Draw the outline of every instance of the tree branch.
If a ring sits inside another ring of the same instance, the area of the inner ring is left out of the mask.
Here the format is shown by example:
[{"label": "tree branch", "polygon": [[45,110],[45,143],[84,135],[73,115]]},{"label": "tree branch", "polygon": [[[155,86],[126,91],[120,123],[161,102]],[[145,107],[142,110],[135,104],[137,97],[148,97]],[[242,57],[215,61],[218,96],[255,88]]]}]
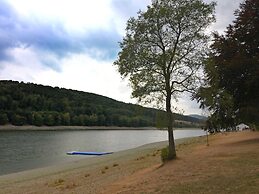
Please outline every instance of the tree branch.
[{"label": "tree branch", "polygon": [[181,34],[182,33],[181,28],[181,21],[179,21],[178,26],[179,28],[178,29],[176,41],[174,45],[173,51],[171,56],[169,62],[167,70],[168,73],[171,74],[173,69],[175,65],[174,63],[172,69],[171,66],[173,60],[175,56],[176,50],[177,49]]}]

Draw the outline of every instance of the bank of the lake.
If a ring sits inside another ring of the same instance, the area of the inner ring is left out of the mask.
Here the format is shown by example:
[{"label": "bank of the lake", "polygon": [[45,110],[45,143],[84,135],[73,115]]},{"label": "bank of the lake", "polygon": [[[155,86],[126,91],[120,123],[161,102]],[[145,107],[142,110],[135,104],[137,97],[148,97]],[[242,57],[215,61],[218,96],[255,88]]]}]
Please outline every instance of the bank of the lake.
[{"label": "bank of the lake", "polygon": [[123,193],[127,194],[142,193],[228,193],[258,193],[259,186],[258,165],[259,160],[258,156],[259,152],[258,148],[259,144],[259,132],[251,132],[236,132],[213,135],[209,137],[210,146],[207,146],[205,137],[198,137],[181,140],[177,140],[177,159],[162,165],[160,158],[160,153],[159,149],[166,146],[166,142],[155,143],[143,146],[133,149],[116,153],[112,155],[85,160],[70,163],[63,166],[58,166],[24,172],[2,176],[0,176],[0,194],[8,193],[12,194],[17,193],[61,193]]},{"label": "bank of the lake", "polygon": [[152,127],[128,127],[110,126],[41,126],[25,125],[21,126],[9,125],[0,125],[0,131],[19,131],[17,130],[26,131],[41,131],[46,130],[50,131],[63,130],[161,130],[160,128]]},{"label": "bank of the lake", "polygon": [[[102,175],[107,176],[106,172],[110,171],[117,172],[107,178],[110,180],[118,178],[123,175],[130,175],[136,171],[160,162],[159,150],[163,148],[167,145],[167,141],[163,141],[144,145],[136,148],[120,151],[113,154],[100,157],[93,157],[76,161],[68,162],[63,164],[55,165],[49,167],[41,168],[15,173],[0,176],[0,194],[5,193],[28,193],[32,192],[45,193],[54,193],[55,187],[62,185],[65,178],[72,178],[71,186],[74,187],[72,180],[76,177],[80,179],[85,179],[90,178],[92,183],[89,183],[88,188],[86,193],[94,192],[103,182],[100,179]],[[193,138],[184,138],[176,140],[176,145],[187,141]],[[143,162],[143,160],[149,155],[151,160]],[[123,168],[127,168],[127,170],[120,171]],[[47,189],[40,188],[43,186],[47,188]],[[15,183],[16,187],[12,188]],[[36,183],[38,186],[34,187]]]},{"label": "bank of the lake", "polygon": [[[65,154],[70,151],[83,151],[106,152],[116,152],[133,148],[146,144],[163,141],[167,140],[168,135],[166,130],[138,130],[140,129],[122,130],[117,129],[109,130],[99,129],[91,130],[74,130],[10,130],[0,131],[0,154],[1,162],[0,175],[49,166],[59,164],[61,164],[72,161],[77,161],[84,158],[88,158],[91,156],[73,156]],[[188,130],[174,130],[175,139],[198,136],[204,135],[204,131],[200,130]]]}]

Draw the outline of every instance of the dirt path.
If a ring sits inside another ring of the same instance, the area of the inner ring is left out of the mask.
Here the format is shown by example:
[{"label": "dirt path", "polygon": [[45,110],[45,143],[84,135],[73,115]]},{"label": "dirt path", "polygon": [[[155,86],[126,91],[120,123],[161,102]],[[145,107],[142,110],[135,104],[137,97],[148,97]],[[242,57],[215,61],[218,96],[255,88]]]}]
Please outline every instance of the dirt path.
[{"label": "dirt path", "polygon": [[258,193],[259,189],[259,132],[238,132],[236,133],[232,133],[220,134],[210,137],[210,146],[202,145],[195,143],[186,145],[178,151],[178,158],[174,161],[166,163],[165,165],[159,168],[155,165],[143,170],[139,171],[132,175],[121,180],[115,182],[104,189],[101,193],[185,193]]}]

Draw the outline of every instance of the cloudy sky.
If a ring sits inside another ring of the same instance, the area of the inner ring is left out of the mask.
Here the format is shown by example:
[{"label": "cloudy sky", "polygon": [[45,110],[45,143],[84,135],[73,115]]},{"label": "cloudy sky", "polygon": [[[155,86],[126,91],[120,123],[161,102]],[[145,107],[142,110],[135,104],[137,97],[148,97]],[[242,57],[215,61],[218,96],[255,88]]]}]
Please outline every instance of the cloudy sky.
[{"label": "cloudy sky", "polygon": [[[14,80],[61,87],[100,94],[121,101],[135,103],[136,101],[130,98],[131,94],[131,90],[126,80],[123,81],[113,65],[113,61],[116,59],[119,48],[118,42],[121,41],[125,33],[126,22],[130,17],[135,16],[138,10],[144,10],[151,0],[77,0],[73,1],[69,0],[0,0],[0,80]],[[222,33],[227,25],[231,23],[234,19],[233,14],[234,10],[238,8],[239,4],[243,0],[218,0],[216,12],[217,22],[210,28]],[[191,101],[184,95],[178,102],[178,109],[185,112],[183,114],[201,113],[196,103]]]}]

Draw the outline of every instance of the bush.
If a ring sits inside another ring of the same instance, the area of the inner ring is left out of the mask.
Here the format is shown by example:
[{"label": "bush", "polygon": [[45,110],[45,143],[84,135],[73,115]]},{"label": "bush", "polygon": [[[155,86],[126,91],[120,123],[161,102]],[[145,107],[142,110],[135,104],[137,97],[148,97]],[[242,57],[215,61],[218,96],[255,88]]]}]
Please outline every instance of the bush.
[{"label": "bush", "polygon": [[0,125],[3,125],[8,124],[9,120],[8,121],[8,117],[6,113],[0,113]]},{"label": "bush", "polygon": [[26,118],[25,117],[20,115],[14,114],[12,118],[12,124],[17,126],[21,126],[25,124],[26,122]]},{"label": "bush", "polygon": [[167,161],[168,160],[168,156],[169,150],[168,145],[167,147],[162,149],[161,152],[161,159],[163,163]]}]

